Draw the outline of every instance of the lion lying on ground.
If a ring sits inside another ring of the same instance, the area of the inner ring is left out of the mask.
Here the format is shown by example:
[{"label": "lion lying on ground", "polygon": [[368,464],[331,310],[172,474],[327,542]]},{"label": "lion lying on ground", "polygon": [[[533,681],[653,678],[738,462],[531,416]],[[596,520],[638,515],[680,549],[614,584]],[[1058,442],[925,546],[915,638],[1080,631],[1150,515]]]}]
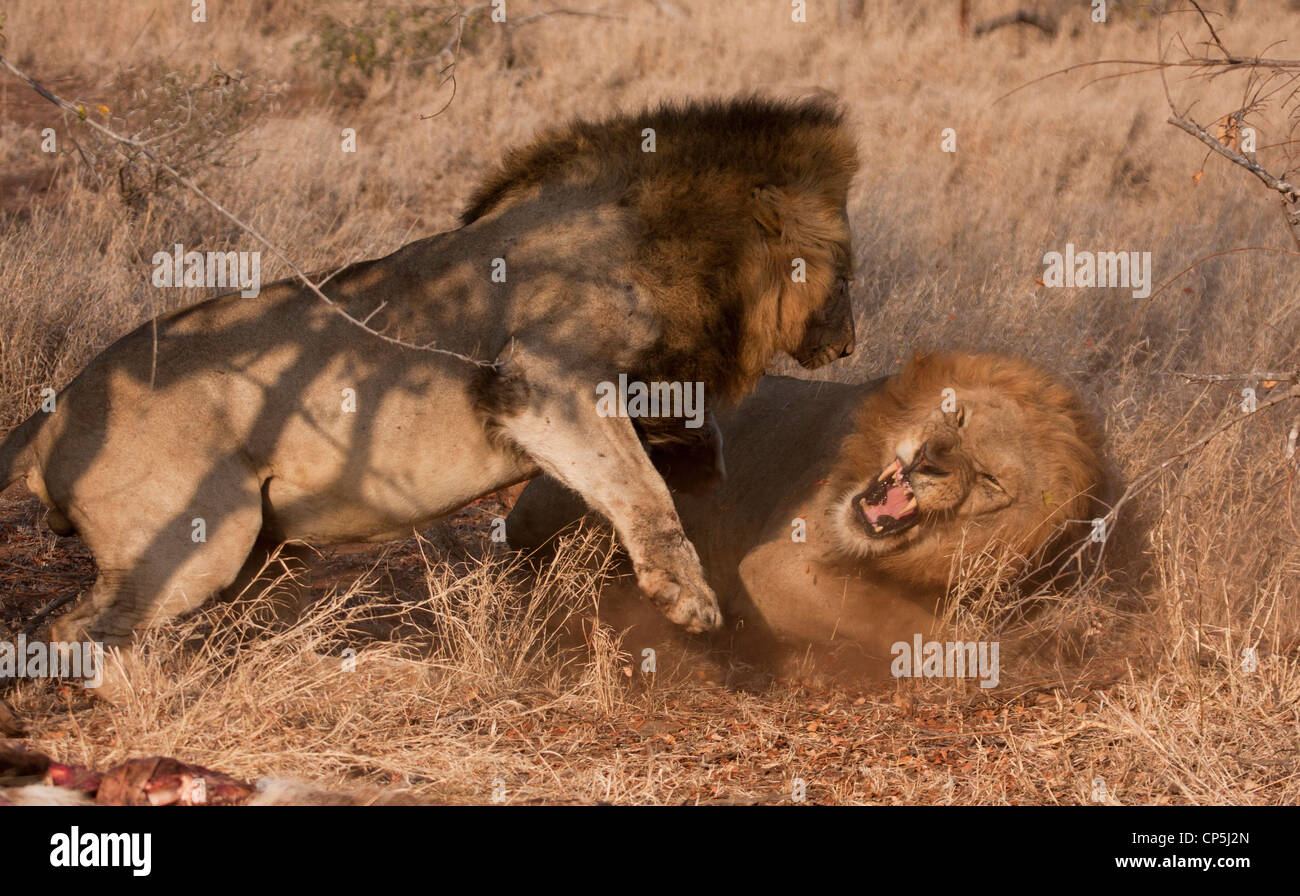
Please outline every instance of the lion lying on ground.
[{"label": "lion lying on ground", "polygon": [[[597,387],[620,377],[647,383],[702,383],[710,409],[750,390],[774,354],[787,351],[809,368],[845,355],[853,348],[850,242],[844,203],[857,158],[839,113],[821,103],[751,100],[663,108],[595,123],[576,122],[512,154],[475,194],[459,229],[417,241],[384,258],[350,265],[323,287],[352,322],[295,282],[279,281],[254,298],[220,296],[146,323],[105,350],[58,396],[53,413],[37,412],[0,443],[0,489],[22,476],[48,508],[51,529],[83,538],[100,570],[93,588],[51,630],[55,640],[122,643],[138,628],[195,608],[210,596],[248,580],[278,543],[291,539],[320,543],[398,538],[485,494],[544,472],[567,484],[612,521],[645,593],[673,622],[695,632],[717,628],[720,610],[645,447],[667,446],[664,456],[705,456],[717,447],[713,425],[691,429],[671,411],[638,419],[597,413]],[[401,344],[379,339],[355,324],[361,320]],[[428,345],[482,362],[421,350]]]},{"label": "lion lying on ground", "polygon": [[[1058,547],[1077,538],[1090,519],[1104,478],[1099,441],[1073,393],[1041,369],[1019,359],[994,355],[948,354],[917,358],[895,376],[861,386],[766,377],[736,412],[720,417],[728,479],[712,496],[676,495],[681,519],[732,622],[757,623],[783,641],[800,643],[848,641],[873,658],[888,657],[893,644],[933,632],[957,555],[1009,547],[1014,556],[1000,567],[1004,575],[1050,558]],[[545,477],[527,486],[507,521],[508,539],[516,548],[540,547],[583,512],[579,498]]]}]

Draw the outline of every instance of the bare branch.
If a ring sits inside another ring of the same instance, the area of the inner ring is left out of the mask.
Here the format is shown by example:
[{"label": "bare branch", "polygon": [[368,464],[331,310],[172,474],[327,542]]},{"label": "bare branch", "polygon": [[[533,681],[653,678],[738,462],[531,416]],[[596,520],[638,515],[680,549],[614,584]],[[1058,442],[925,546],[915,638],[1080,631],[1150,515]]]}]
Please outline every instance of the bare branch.
[{"label": "bare branch", "polygon": [[1300,383],[1300,371],[1285,373],[1266,371],[1255,371],[1250,373],[1228,374],[1207,374],[1179,372],[1175,374],[1191,382],[1211,383],[1256,381],[1277,383],[1281,382]]},{"label": "bare branch", "polygon": [[1170,117],[1167,122],[1195,137],[1210,148],[1214,152],[1224,157],[1253,174],[1271,189],[1280,193],[1283,198],[1282,211],[1290,233],[1298,250],[1300,250],[1300,188],[1273,175],[1255,162],[1236,152],[1209,134],[1198,125],[1176,114]]},{"label": "bare branch", "polygon": [[1162,71],[1173,68],[1191,68],[1219,70],[1214,74],[1242,68],[1257,68],[1280,72],[1300,72],[1300,59],[1288,59],[1248,56],[1232,56],[1222,59],[1189,55],[1187,58],[1173,61],[1162,59],[1155,60],[1122,58],[1094,60],[1073,64],[1030,80],[1002,94],[993,102],[996,104],[1021,91],[1054,77],[1097,66],[1116,65],[1137,66],[1133,70],[1111,77],[1117,77],[1154,71]]},{"label": "bare branch", "polygon": [[[1272,174],[1252,159],[1234,150],[1235,136],[1247,113],[1258,109],[1266,99],[1261,94],[1266,83],[1281,70],[1300,70],[1300,60],[1273,60],[1234,56],[1226,47],[1215,30],[1208,16],[1196,0],[1189,0],[1209,31],[1213,42],[1224,55],[1223,61],[1191,56],[1178,64],[1196,63],[1202,68],[1229,70],[1245,63],[1249,73],[1241,108],[1228,116],[1225,128],[1225,139],[1217,139],[1189,118],[1190,109],[1180,112],[1166,89],[1166,95],[1171,114],[1167,122],[1198,139],[1212,151],[1252,173],[1268,187],[1281,195],[1283,216],[1296,248],[1300,251],[1300,190],[1292,184]],[[1253,97],[1249,95],[1256,80],[1256,69],[1271,68],[1274,72],[1258,86]]]},{"label": "bare branch", "polygon": [[1225,57],[1232,57],[1223,44],[1209,19],[1208,16],[1196,0],[1188,0],[1199,14],[1210,33],[1215,43],[1223,53]]},{"label": "bare branch", "polygon": [[1217,153],[1249,171],[1257,177],[1268,187],[1279,192],[1290,202],[1300,201],[1300,188],[1271,174],[1256,163],[1234,151],[1217,140],[1198,125],[1178,116],[1171,116],[1167,122],[1194,136]]}]

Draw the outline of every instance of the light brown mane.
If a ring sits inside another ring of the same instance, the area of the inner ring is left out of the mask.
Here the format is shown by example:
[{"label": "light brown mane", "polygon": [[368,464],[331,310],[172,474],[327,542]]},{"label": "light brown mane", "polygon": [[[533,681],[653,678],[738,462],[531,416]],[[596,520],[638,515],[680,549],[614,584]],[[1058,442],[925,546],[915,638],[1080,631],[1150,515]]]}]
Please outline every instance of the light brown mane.
[{"label": "light brown mane", "polygon": [[[854,487],[866,471],[879,467],[882,434],[898,434],[916,420],[919,410],[936,407],[945,388],[992,392],[1018,405],[1043,480],[1063,484],[1060,494],[1044,496],[1044,518],[1031,532],[1019,531],[1009,525],[1003,528],[1006,540],[1027,559],[1049,561],[1055,546],[1081,538],[1087,521],[1098,515],[1108,477],[1104,464],[1101,439],[1075,394],[1041,367],[1020,358],[1003,355],[944,354],[916,357],[861,404],[856,414],[854,432],[844,439],[828,488],[833,495]],[[929,550],[904,550],[871,559],[870,564],[901,580],[921,582],[947,573],[947,566]],[[1039,496],[1021,496],[1033,501]]]}]

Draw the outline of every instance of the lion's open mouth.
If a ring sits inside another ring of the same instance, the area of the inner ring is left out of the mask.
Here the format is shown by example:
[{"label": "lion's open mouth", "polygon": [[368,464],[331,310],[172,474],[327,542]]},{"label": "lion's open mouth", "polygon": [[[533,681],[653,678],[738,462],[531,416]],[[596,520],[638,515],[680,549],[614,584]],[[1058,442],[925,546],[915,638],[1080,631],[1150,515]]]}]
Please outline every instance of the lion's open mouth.
[{"label": "lion's open mouth", "polygon": [[901,534],[919,521],[918,503],[900,461],[896,460],[886,468],[870,486],[855,497],[854,504],[861,515],[868,535],[872,537],[884,537]]}]

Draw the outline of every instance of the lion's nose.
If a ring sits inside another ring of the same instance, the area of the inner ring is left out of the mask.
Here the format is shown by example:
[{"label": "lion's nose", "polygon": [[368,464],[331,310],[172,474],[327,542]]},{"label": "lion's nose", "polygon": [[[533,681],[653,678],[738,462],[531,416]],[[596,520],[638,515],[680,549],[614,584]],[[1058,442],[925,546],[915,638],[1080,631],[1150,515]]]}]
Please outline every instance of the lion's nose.
[{"label": "lion's nose", "polygon": [[913,472],[933,477],[941,477],[949,475],[949,470],[945,467],[944,459],[953,446],[945,440],[927,439],[917,450],[911,466]]}]

